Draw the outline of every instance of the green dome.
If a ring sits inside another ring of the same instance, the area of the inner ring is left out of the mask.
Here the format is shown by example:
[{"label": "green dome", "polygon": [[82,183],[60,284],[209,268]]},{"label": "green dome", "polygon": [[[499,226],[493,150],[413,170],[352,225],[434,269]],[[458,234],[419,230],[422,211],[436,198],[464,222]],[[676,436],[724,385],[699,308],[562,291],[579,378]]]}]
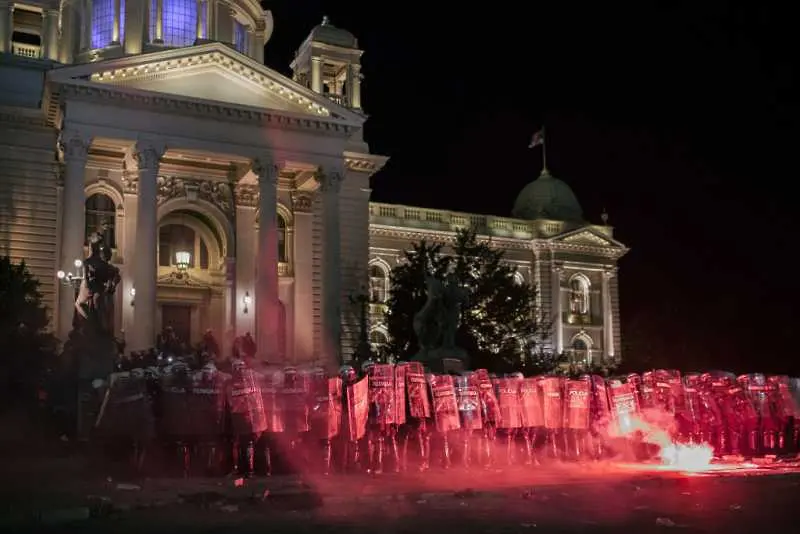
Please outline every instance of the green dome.
[{"label": "green dome", "polygon": [[524,187],[517,197],[512,212],[513,217],[521,219],[548,219],[571,222],[582,222],[583,218],[582,210],[577,198],[569,186],[564,182],[552,176],[547,169],[544,169],[538,178]]},{"label": "green dome", "polygon": [[321,24],[317,25],[311,32],[311,39],[317,42],[347,48],[358,49],[358,44],[357,39],[353,34],[346,30],[335,27],[330,22],[326,15]]}]

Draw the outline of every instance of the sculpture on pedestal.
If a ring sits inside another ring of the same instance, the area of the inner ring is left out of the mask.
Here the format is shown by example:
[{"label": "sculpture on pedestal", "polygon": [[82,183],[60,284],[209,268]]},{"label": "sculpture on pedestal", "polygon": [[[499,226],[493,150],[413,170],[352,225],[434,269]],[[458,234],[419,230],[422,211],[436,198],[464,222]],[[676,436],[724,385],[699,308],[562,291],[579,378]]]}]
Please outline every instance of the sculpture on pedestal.
[{"label": "sculpture on pedestal", "polygon": [[414,317],[414,329],[420,348],[419,352],[413,359],[427,363],[425,364],[432,368],[442,369],[448,361],[459,361],[461,367],[468,367],[469,359],[467,353],[456,345],[455,337],[461,321],[462,306],[468,301],[468,292],[460,283],[455,273],[449,273],[443,281],[431,276],[427,277],[426,283],[427,289],[427,300],[424,306]]}]

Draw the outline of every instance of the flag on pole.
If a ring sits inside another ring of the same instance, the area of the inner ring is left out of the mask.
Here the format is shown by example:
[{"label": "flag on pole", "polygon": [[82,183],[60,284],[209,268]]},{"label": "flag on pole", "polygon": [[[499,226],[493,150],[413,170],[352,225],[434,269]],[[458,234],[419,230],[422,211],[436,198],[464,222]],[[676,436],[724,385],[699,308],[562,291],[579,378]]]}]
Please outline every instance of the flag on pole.
[{"label": "flag on pole", "polygon": [[533,148],[540,145],[544,145],[544,130],[542,129],[536,132],[535,132],[530,143],[528,148]]}]

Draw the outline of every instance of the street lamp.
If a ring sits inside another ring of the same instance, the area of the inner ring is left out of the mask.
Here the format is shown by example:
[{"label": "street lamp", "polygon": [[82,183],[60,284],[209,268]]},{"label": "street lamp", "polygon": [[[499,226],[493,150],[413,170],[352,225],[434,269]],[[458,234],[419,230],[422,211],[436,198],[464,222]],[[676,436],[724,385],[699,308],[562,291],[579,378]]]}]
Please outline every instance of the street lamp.
[{"label": "street lamp", "polygon": [[178,272],[179,278],[183,276],[186,272],[191,262],[191,252],[185,251],[177,251],[175,254],[175,261]]},{"label": "street lamp", "polygon": [[83,261],[80,259],[74,259],[73,265],[76,272],[59,270],[56,274],[58,279],[63,285],[72,287],[78,289],[84,278]]},{"label": "street lamp", "polygon": [[129,291],[129,292],[131,299],[130,305],[133,306],[135,306],[135,297],[136,291],[135,287],[131,287]]},{"label": "street lamp", "polygon": [[247,290],[242,298],[243,306],[243,314],[247,314],[249,310],[249,306],[250,306],[252,302],[252,298],[249,294],[249,290],[248,292]]}]

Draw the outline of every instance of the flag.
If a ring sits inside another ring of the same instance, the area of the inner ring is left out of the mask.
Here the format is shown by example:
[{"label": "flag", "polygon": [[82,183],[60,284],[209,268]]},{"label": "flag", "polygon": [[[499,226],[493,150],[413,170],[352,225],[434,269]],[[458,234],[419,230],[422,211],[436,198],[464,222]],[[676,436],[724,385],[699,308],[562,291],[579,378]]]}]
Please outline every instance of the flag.
[{"label": "flag", "polygon": [[534,134],[528,148],[533,148],[540,145],[544,145],[544,128],[534,133]]}]

